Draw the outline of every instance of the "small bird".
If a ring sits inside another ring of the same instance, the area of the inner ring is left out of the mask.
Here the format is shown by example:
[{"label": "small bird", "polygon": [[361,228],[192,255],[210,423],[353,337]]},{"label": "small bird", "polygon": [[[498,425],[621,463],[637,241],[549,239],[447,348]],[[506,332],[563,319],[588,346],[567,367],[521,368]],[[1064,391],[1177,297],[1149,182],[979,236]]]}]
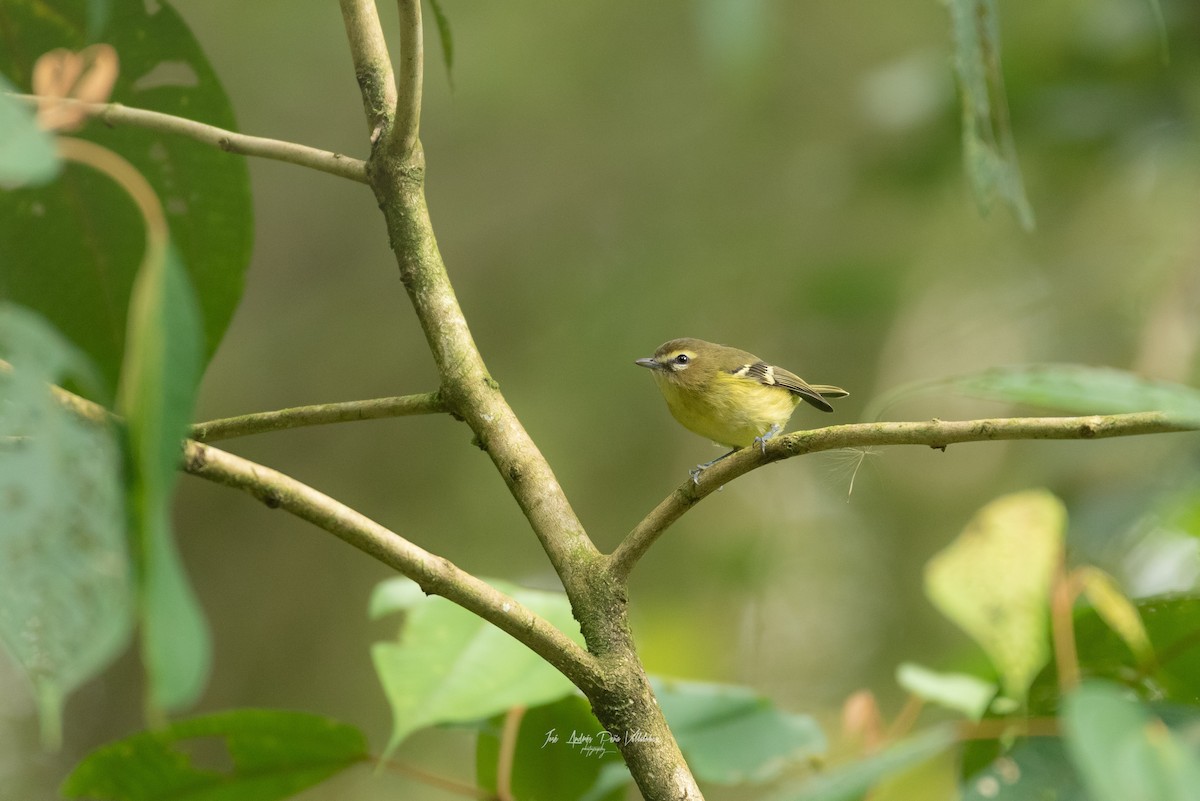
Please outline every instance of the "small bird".
[{"label": "small bird", "polygon": [[768,364],[746,351],[693,338],[682,338],[669,341],[660,346],[652,357],[637,359],[635,363],[650,369],[672,415],[685,428],[734,450],[691,470],[695,484],[704,470],[742,448],[757,444],[765,450],[765,443],[783,429],[798,404],[804,401],[826,413],[834,411],[827,399],[845,397],[849,393],[836,386],[809,384],[791,372]]}]

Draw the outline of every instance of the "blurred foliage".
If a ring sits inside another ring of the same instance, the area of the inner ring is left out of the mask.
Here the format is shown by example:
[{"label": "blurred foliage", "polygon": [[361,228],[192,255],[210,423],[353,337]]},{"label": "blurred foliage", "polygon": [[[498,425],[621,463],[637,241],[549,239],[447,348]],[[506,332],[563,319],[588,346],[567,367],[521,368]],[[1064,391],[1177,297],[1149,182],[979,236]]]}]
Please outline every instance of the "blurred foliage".
[{"label": "blurred foliage", "polygon": [[114,428],[84,422],[60,405],[49,385],[73,380],[87,387],[99,384],[99,377],[87,358],[33,312],[0,302],[0,452],[0,624],[0,653],[6,652],[19,667],[37,703],[43,742],[51,750],[61,747],[63,706],[68,695],[111,663],[128,644],[131,630],[133,592],[126,537],[120,449]]},{"label": "blurred foliage", "polygon": [[[1194,385],[1200,326],[1200,232],[1197,228],[1200,7],[1183,0],[1161,2],[1161,28],[1151,4],[1116,0],[1074,5],[1003,5],[998,16],[1009,121],[1037,231],[1027,235],[1009,215],[977,216],[964,173],[947,12],[939,3],[828,5],[701,0],[695,3],[444,4],[454,30],[454,88],[429,69],[423,120],[430,206],[456,289],[492,372],[544,451],[595,540],[607,550],[709,451],[669,419],[654,389],[631,361],[683,334],[737,345],[853,392],[837,419],[846,423],[877,394],[902,384],[1022,362],[1074,362],[1130,369],[1145,377]],[[752,685],[780,705],[831,720],[848,692],[872,686],[888,711],[901,701],[891,674],[901,661],[982,663],[976,649],[922,599],[921,568],[984,503],[1005,492],[1047,486],[1069,509],[1068,559],[1099,564],[1135,596],[1193,590],[1199,574],[1194,436],[1080,443],[1005,443],[802,458],[747,476],[687,515],[638,567],[631,592],[637,638],[652,671]],[[202,384],[199,418],[307,403],[431,390],[435,372],[398,282],[374,199],[360,187],[283,165],[251,161],[256,247],[243,301]],[[184,557],[214,627],[216,665],[200,707],[293,706],[360,722],[373,743],[386,743],[390,726],[367,647],[378,631],[360,613],[383,568],[328,537],[219,488],[186,481],[177,514]],[[493,470],[453,420],[419,418],[258,437],[236,443],[238,452],[296,475],[470,570],[553,589],[553,574]],[[367,134],[336,5],[184,0],[174,3],[226,88],[242,130],[365,156]],[[136,727],[142,686],[130,659],[79,691],[68,707],[64,754],[42,758],[19,677],[0,663],[0,785],[15,798],[42,797],[83,753]],[[430,730],[410,737],[397,757],[467,781],[473,733]],[[973,401],[944,394],[909,398],[888,410],[893,418],[959,417],[1024,411],[1010,401]],[[351,799],[405,793],[454,798],[399,774],[340,778],[301,797]],[[1183,682],[1194,651],[1181,645],[1161,676],[1144,678],[1121,639],[1100,625],[1115,676]],[[214,259],[248,251],[247,237],[195,240]],[[1051,746],[1037,738],[1011,754],[1029,775]],[[218,228],[250,222],[243,199],[212,212]],[[208,149],[187,162],[222,169],[242,161]],[[91,126],[87,132],[119,147],[143,135]],[[1054,691],[1050,667],[1032,687],[1033,709]],[[1006,763],[966,755],[1002,784]],[[1162,649],[1152,608],[1141,606],[1152,644]],[[13,276],[11,250],[0,250],[0,282]],[[918,741],[907,765],[935,753]],[[114,100],[146,105],[120,87]],[[5,53],[17,34],[0,25]]]},{"label": "blurred foliage", "polygon": [[[94,167],[71,163],[59,182],[0,193],[0,254],[29,269],[0,269],[0,297],[34,308],[46,316],[95,361],[111,387],[115,385],[125,346],[127,303],[144,247],[143,225],[127,194]],[[3,0],[0,4],[0,70],[22,93],[30,93],[35,62],[46,52],[60,47],[75,51],[97,40],[115,47],[121,62],[112,98],[127,105],[178,115],[226,128],[237,128],[229,101],[200,44],[171,4],[152,9],[137,0],[86,3],[81,0]],[[132,163],[155,190],[166,213],[175,246],[201,301],[204,362],[216,349],[238,303],[251,251],[253,219],[246,164],[211,147],[183,137],[167,137],[136,127],[115,129],[95,122],[72,135],[100,144]]]}]

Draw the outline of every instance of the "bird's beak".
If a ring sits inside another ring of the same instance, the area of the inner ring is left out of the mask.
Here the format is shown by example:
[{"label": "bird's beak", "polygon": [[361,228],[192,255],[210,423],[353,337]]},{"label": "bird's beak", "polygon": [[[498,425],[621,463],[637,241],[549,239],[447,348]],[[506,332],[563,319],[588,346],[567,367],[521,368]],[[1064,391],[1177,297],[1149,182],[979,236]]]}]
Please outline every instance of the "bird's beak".
[{"label": "bird's beak", "polygon": [[635,362],[637,365],[657,370],[662,369],[663,364],[651,357],[637,359]]}]

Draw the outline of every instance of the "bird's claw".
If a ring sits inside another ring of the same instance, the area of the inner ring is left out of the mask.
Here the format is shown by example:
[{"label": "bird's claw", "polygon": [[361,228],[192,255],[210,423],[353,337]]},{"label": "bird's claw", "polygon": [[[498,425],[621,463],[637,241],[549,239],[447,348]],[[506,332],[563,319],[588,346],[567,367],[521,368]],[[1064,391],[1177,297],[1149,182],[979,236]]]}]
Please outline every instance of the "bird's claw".
[{"label": "bird's claw", "polygon": [[762,454],[765,455],[767,441],[779,433],[782,427],[778,424],[773,424],[768,431],[754,439],[753,443],[759,446]]}]

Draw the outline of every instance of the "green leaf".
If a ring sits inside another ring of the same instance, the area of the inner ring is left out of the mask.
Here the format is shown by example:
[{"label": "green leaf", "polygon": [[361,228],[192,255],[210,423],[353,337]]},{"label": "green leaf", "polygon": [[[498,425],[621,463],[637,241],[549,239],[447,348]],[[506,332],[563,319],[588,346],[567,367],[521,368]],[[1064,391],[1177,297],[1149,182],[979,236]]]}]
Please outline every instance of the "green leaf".
[{"label": "green leaf", "polygon": [[1158,717],[1116,685],[1095,681],[1084,684],[1066,698],[1062,720],[1067,749],[1094,801],[1130,801],[1137,798],[1158,801],[1194,801],[1200,782],[1200,761],[1193,743],[1186,743]]},{"label": "green leaf", "polygon": [[181,457],[181,444],[190,423],[199,376],[200,346],[199,316],[186,273],[172,248],[167,249],[165,259],[146,265],[135,286],[130,307],[128,350],[122,373],[118,410],[126,419],[130,467],[129,506],[140,571],[139,611],[142,621],[141,647],[150,683],[149,698],[152,708],[172,710],[190,705],[202,691],[210,662],[209,636],[202,611],[186,577],[171,534],[170,506]]},{"label": "green leaf", "polygon": [[[386,750],[390,754],[410,733],[429,725],[485,719],[515,706],[536,707],[574,692],[573,685],[560,673],[515,639],[473,614],[439,596],[419,598],[401,585],[409,579],[391,579],[379,585],[375,593],[406,598],[401,608],[408,610],[397,642],[378,642],[371,648],[374,664],[393,712],[393,732]],[[582,644],[582,639],[565,594],[524,589],[505,582],[489,580],[493,586],[517,600]],[[388,603],[372,599],[372,611],[387,610]]]},{"label": "green leaf", "polygon": [[1047,635],[1048,599],[1053,575],[1062,558],[1066,513],[1061,502],[1045,490],[1033,490],[1001,497],[982,508],[953,543],[930,560],[925,571],[926,593],[935,606],[979,643],[999,672],[1005,692],[1012,700],[1023,701],[1033,679],[1050,657]]},{"label": "green leaf", "polygon": [[969,674],[957,673],[940,673],[913,663],[903,663],[897,669],[896,679],[899,685],[909,692],[925,700],[959,712],[974,721],[980,720],[998,691],[996,685]]},{"label": "green leaf", "polygon": [[450,85],[453,90],[453,75],[452,71],[454,58],[454,45],[449,20],[442,7],[441,0],[428,0],[435,20],[443,55],[443,60]]},{"label": "green leaf", "polygon": [[379,582],[374,589],[369,602],[369,617],[376,620],[391,614],[408,612],[426,600],[427,596],[415,582],[405,577],[396,577]]},{"label": "green leaf", "polygon": [[912,767],[928,761],[949,749],[956,742],[955,729],[951,726],[939,726],[898,742],[881,752],[812,778],[798,786],[787,788],[768,797],[767,801],[851,801],[858,798],[881,781],[891,776],[895,776]]},{"label": "green leaf", "polygon": [[1151,411],[1161,411],[1185,421],[1200,422],[1200,391],[1184,385],[1141,378],[1135,374],[1113,368],[1065,364],[1028,364],[993,368],[977,373],[908,384],[884,394],[874,401],[866,414],[869,419],[876,419],[883,410],[902,399],[953,392],[983,399],[1022,404],[1072,414],[1106,414]]},{"label": "green leaf", "polygon": [[724,784],[772,781],[790,767],[807,762],[825,753],[828,745],[819,726],[811,716],[784,712],[776,708],[770,700],[744,687],[653,678],[652,683],[660,706],[695,776],[700,780]]},{"label": "green leaf", "polygon": [[[0,192],[0,252],[5,256],[5,269],[0,272],[0,296],[37,309],[92,358],[111,387],[115,385],[125,348],[127,306],[144,248],[144,224],[130,199],[105,176],[77,164],[67,164],[58,182],[42,187]],[[93,121],[72,136],[85,138],[119,153],[145,176],[162,202],[173,237],[198,297],[204,320],[204,361],[215,351],[238,303],[250,254],[253,220],[247,168],[243,159],[199,142],[131,126],[111,128]],[[112,99],[127,105],[169,113],[227,128],[236,128],[230,103],[207,59],[181,17],[168,2],[145,3],[141,0],[111,0],[106,26],[98,38],[116,48],[122,65]],[[24,91],[29,91],[32,64],[39,55],[59,46],[77,51],[89,43],[88,24],[103,17],[102,8],[80,2],[47,4],[41,0],[9,0],[0,4],[0,29],[21,47],[0,47],[0,70]]]},{"label": "green leaf", "polygon": [[0,302],[0,355],[12,365],[11,371],[0,366],[0,641],[21,668],[36,692],[45,745],[57,748],[61,730],[61,710],[65,696],[103,669],[128,643],[132,616],[130,568],[126,544],[120,451],[115,433],[107,424],[86,422],[66,410],[53,396],[49,385],[70,379],[95,387],[95,372],[86,359],[34,312]]},{"label": "green leaf", "polygon": [[286,798],[368,758],[365,740],[359,729],[327,718],[298,712],[245,709],[199,717],[174,723],[164,729],[139,733],[102,747],[88,755],[66,779],[61,790],[65,797],[120,801],[270,801]]},{"label": "green leaf", "polygon": [[59,173],[59,162],[52,137],[38,128],[32,106],[18,101],[5,95],[16,89],[0,74],[0,191],[24,185],[34,185],[49,182]]},{"label": "green leaf", "polygon": [[959,83],[962,107],[962,135],[965,165],[981,213],[987,213],[998,197],[1012,208],[1023,228],[1031,231],[1034,227],[1034,214],[1025,193],[1010,124],[1000,59],[1000,35],[996,0],[945,0],[951,16],[955,69]]},{"label": "green leaf", "polygon": [[1026,404],[1076,414],[1105,414],[1148,411],[1161,411],[1184,419],[1200,421],[1200,391],[1187,386],[1142,378],[1132,373],[1112,368],[1062,364],[1005,366],[953,379],[951,386],[960,392],[982,398]]},{"label": "green leaf", "polygon": [[[511,765],[511,792],[515,801],[532,801],[539,799],[558,801],[575,801],[590,796],[597,801],[621,801],[631,780],[613,740],[593,715],[587,701],[578,695],[572,695],[555,702],[527,710],[521,719]],[[497,789],[498,762],[501,752],[501,739],[505,717],[501,715],[490,720],[478,737],[476,752],[477,782],[480,788],[493,792]]]}]

